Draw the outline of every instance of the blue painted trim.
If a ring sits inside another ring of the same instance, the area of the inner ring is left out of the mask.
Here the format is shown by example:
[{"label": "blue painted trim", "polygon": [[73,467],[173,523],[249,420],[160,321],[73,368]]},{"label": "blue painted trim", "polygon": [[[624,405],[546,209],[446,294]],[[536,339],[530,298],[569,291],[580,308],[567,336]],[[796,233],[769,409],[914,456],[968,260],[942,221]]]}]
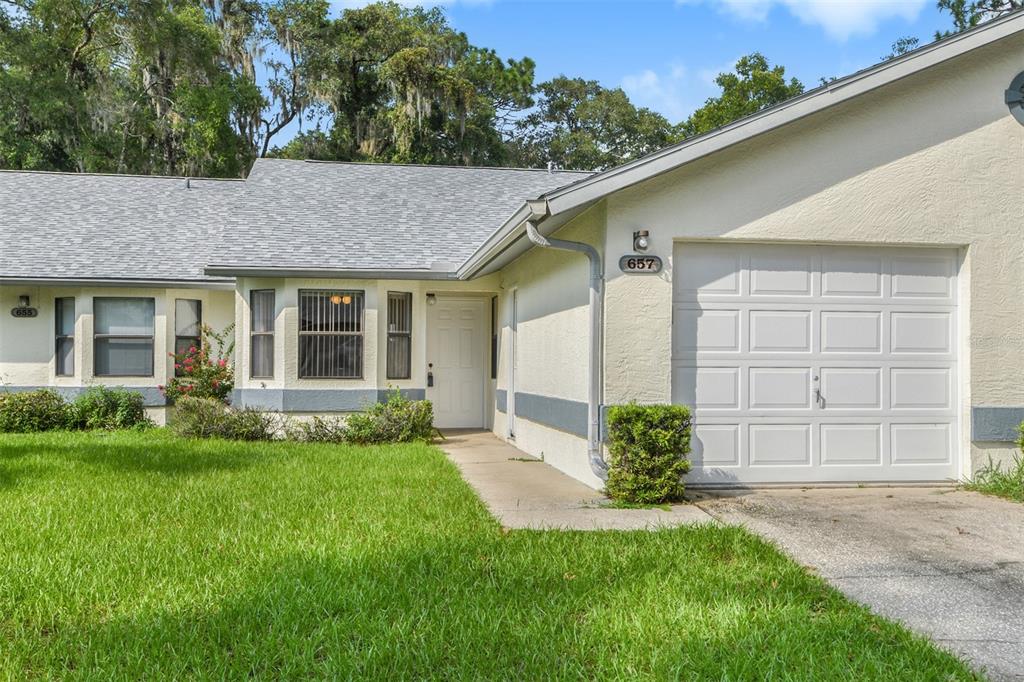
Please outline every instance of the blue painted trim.
[{"label": "blue painted trim", "polygon": [[[0,392],[6,391],[13,392],[24,392],[45,389],[52,390],[68,400],[73,400],[93,386],[13,386],[5,385],[0,387]],[[147,407],[163,407],[167,405],[166,399],[157,387],[144,387],[121,386],[101,384],[107,388],[128,390],[141,394],[143,398],[143,404]]]},{"label": "blue painted trim", "polygon": [[588,403],[577,401],[534,394],[515,392],[515,415],[536,423],[585,438],[587,434]]},{"label": "blue painted trim", "polygon": [[[361,411],[370,405],[385,400],[389,389],[281,389],[269,388],[265,389],[247,388],[235,390],[232,395],[232,404],[239,407],[252,407],[269,411],[286,412],[350,412]],[[425,388],[401,389],[402,395],[411,400],[421,400],[425,398]]]},{"label": "blue painted trim", "polygon": [[496,410],[503,413],[507,413],[507,391],[504,389],[495,389],[495,404]]},{"label": "blue painted trim", "polygon": [[1024,407],[971,406],[972,441],[981,442],[1016,442],[1019,436],[1018,426],[1024,421]]}]

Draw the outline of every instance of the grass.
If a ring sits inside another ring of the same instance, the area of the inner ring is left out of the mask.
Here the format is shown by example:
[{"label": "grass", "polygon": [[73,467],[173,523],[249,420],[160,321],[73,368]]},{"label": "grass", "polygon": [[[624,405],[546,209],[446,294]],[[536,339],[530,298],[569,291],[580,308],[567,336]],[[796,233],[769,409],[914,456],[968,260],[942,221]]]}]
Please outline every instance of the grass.
[{"label": "grass", "polygon": [[709,527],[642,532],[502,532],[441,452],[425,444],[371,448],[185,441],[157,432],[0,436],[0,679],[309,678],[582,679],[873,679],[940,680],[973,678],[964,664],[918,637],[854,605],[771,547],[741,529]]},{"label": "grass", "polygon": [[963,486],[966,489],[1000,497],[1018,502],[1024,502],[1024,460],[1018,456],[1008,468],[1004,469],[990,461],[988,465],[979,470],[971,481]]}]

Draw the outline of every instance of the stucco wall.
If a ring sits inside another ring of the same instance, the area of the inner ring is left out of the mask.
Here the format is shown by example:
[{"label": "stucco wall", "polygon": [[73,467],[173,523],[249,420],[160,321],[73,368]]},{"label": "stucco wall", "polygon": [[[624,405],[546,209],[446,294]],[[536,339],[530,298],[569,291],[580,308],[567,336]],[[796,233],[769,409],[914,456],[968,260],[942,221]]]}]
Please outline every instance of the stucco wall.
[{"label": "stucco wall", "polygon": [[[160,402],[156,387],[165,383],[173,374],[173,361],[167,354],[173,349],[174,337],[173,312],[175,299],[201,299],[203,321],[217,330],[225,329],[234,319],[232,291],[227,290],[104,287],[72,287],[0,285],[0,387],[19,389],[54,387],[73,393],[75,389],[91,385],[123,386],[142,389],[150,404]],[[152,377],[96,377],[93,372],[93,297],[150,297],[155,299],[154,342],[154,372]],[[54,300],[58,297],[75,297],[74,376],[55,376],[55,335]],[[36,318],[13,318],[10,313],[21,295],[28,295],[32,306],[39,310]],[[152,414],[161,421],[159,410]]]},{"label": "stucco wall", "polygon": [[[662,256],[667,266],[661,277],[629,277],[608,268],[606,402],[670,399],[672,259],[674,245],[678,240],[710,239],[961,246],[964,262],[960,274],[962,404],[964,419],[962,450],[1005,457],[1011,445],[969,444],[971,405],[1024,405],[1024,386],[1015,370],[1024,364],[1024,286],[1021,190],[1024,185],[1024,128],[1009,115],[1002,96],[1012,78],[1024,68],[1024,38],[1017,36],[732,148],[609,197],[607,247],[611,261],[630,251],[633,230],[650,230],[653,253]],[[972,463],[964,459],[961,470],[968,475]]]},{"label": "stucco wall", "polygon": [[[500,437],[509,437],[508,411],[516,402],[515,396],[508,395],[512,360],[512,291],[517,295],[517,328],[515,333],[516,373],[515,394],[519,396],[514,430],[517,447],[596,487],[601,483],[589,468],[585,435],[580,435],[579,406],[585,406],[588,398],[589,319],[589,263],[584,255],[549,249],[534,249],[500,271],[501,296],[499,300],[500,344],[497,390],[506,393],[507,411],[496,410],[494,421],[495,433]],[[602,248],[605,216],[603,206],[599,205],[579,216],[556,233],[557,238],[587,242]],[[528,406],[535,419],[525,418],[522,413]]]},{"label": "stucco wall", "polygon": [[[497,274],[468,282],[452,281],[306,279],[295,278],[279,279],[239,278],[235,294],[238,356],[237,385],[244,403],[265,406],[273,405],[285,391],[293,403],[308,406],[303,412],[322,413],[351,411],[375,397],[379,391],[394,387],[410,392],[420,398],[426,386],[427,363],[426,334],[426,294],[491,297],[499,292]],[[302,289],[351,290],[364,292],[364,364],[362,379],[311,379],[298,377],[298,295]],[[413,301],[411,378],[406,380],[388,379],[386,374],[387,308],[387,292],[411,292]],[[250,292],[258,289],[273,289],[276,293],[274,378],[250,378]],[[493,391],[492,382],[488,381],[487,400],[491,404]]]}]

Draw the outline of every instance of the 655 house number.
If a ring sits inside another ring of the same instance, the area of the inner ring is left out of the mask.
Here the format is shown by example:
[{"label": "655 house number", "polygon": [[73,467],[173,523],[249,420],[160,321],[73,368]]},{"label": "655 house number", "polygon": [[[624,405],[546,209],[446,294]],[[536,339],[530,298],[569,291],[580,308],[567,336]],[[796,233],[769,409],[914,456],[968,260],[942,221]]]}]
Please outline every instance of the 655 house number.
[{"label": "655 house number", "polygon": [[657,256],[637,255],[625,255],[620,258],[619,263],[620,270],[624,273],[633,274],[655,274],[660,272],[662,268],[662,262],[661,258]]}]

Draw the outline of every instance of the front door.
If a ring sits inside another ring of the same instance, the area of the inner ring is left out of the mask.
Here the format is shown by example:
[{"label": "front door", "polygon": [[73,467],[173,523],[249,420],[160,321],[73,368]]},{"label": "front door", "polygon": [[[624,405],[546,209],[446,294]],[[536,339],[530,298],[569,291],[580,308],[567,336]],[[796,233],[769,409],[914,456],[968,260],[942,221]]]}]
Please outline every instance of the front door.
[{"label": "front door", "polygon": [[438,295],[433,305],[428,305],[427,330],[427,356],[428,370],[432,375],[432,386],[427,387],[426,396],[433,404],[436,426],[443,428],[481,428],[485,426],[485,370],[487,343],[485,338],[487,301],[482,298],[457,298]]}]

